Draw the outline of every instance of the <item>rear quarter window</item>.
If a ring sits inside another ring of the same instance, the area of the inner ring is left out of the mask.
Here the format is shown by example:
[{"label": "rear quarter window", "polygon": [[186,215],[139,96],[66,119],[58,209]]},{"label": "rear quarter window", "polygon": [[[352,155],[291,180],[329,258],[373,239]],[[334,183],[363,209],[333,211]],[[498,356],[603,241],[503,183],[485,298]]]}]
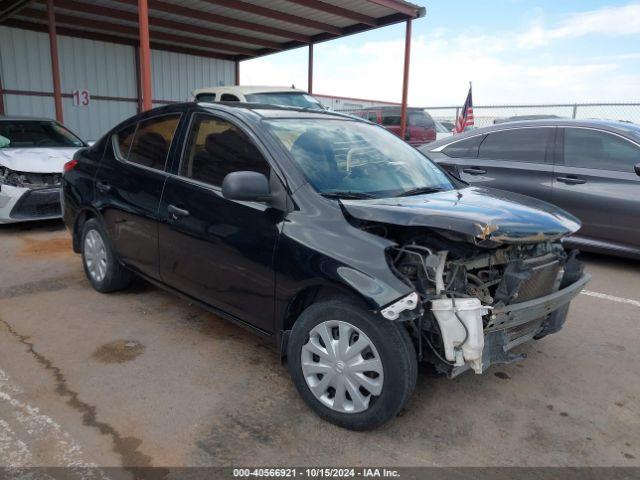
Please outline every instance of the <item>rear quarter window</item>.
[{"label": "rear quarter window", "polygon": [[484,139],[486,135],[479,135],[477,136],[471,137],[451,144],[442,150],[442,153],[452,158],[477,158],[478,154],[478,148]]}]

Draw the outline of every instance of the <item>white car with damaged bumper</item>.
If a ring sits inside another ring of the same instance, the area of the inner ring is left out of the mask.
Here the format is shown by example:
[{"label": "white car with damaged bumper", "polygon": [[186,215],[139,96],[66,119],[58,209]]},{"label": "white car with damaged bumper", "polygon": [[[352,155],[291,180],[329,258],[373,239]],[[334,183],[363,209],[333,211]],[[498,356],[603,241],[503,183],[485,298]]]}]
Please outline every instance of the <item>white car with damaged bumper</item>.
[{"label": "white car with damaged bumper", "polygon": [[61,217],[60,192],[60,181],[64,164],[70,160],[79,148],[86,147],[86,143],[59,123],[49,119],[13,117],[0,117],[0,224]]}]

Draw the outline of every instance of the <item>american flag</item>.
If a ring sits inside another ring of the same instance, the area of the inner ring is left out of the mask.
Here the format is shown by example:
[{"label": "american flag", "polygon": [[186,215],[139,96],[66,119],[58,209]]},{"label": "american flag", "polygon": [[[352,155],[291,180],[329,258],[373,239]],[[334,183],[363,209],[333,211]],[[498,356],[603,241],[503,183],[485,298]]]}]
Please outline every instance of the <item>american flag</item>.
[{"label": "american flag", "polygon": [[455,127],[455,132],[460,133],[464,131],[466,127],[470,126],[474,126],[473,102],[472,101],[472,89],[470,84],[469,91],[465,102],[461,112],[457,119]]}]

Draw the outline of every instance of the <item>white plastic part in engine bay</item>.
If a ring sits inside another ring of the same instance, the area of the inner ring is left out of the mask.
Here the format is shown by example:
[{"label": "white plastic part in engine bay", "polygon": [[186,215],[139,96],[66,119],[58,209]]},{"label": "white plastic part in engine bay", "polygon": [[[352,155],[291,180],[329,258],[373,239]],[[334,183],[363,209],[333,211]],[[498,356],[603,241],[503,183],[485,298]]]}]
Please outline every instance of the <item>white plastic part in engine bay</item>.
[{"label": "white plastic part in engine bay", "polygon": [[455,366],[462,366],[468,363],[477,375],[482,373],[482,354],[484,346],[484,337],[482,316],[489,312],[489,307],[482,305],[480,300],[476,298],[444,298],[432,300],[432,311],[438,323],[441,332],[445,353],[446,360],[454,362]]},{"label": "white plastic part in engine bay", "polygon": [[399,318],[401,312],[408,310],[412,310],[416,308],[418,304],[418,296],[416,292],[413,292],[390,305],[382,310],[380,311],[384,317],[389,320],[395,320]]}]

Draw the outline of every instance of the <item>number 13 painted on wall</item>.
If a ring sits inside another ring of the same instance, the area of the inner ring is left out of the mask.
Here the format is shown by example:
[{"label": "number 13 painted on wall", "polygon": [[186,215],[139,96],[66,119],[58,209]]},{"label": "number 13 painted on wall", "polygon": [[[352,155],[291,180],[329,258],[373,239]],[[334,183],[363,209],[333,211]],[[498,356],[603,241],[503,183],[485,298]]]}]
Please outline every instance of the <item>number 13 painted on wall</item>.
[{"label": "number 13 painted on wall", "polygon": [[72,94],[73,96],[73,106],[88,106],[90,101],[90,95],[88,90],[74,90]]}]

